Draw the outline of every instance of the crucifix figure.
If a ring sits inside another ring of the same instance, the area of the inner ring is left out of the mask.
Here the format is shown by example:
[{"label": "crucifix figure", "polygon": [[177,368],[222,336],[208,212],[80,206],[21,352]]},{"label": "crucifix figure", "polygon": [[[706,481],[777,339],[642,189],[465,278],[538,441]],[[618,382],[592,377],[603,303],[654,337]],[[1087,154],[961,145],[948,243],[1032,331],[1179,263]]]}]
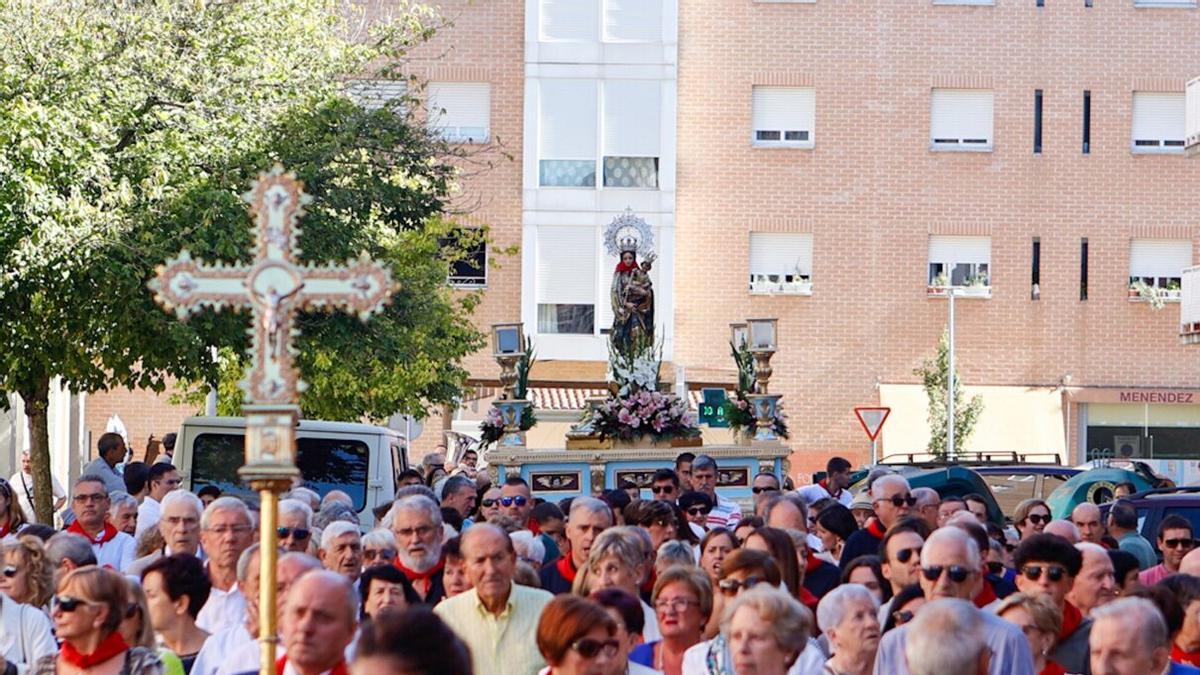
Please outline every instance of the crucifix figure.
[{"label": "crucifix figure", "polygon": [[183,319],[207,306],[216,308],[250,308],[255,318],[252,331],[251,361],[242,385],[254,404],[294,404],[305,387],[294,367],[295,314],[298,310],[343,308],[365,319],[384,305],[394,290],[389,270],[364,256],[343,266],[303,266],[297,263],[298,220],[310,198],[303,191],[301,183],[278,167],[260,176],[244,198],[251,206],[256,237],[255,258],[250,265],[206,265],[185,251],[159,268],[157,277],[149,283],[159,302]]}]

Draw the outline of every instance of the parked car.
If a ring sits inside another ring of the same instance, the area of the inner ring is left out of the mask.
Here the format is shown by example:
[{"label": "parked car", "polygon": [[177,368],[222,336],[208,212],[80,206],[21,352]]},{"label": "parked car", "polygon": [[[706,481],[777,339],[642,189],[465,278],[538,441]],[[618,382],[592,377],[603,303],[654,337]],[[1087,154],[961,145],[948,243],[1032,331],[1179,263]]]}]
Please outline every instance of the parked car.
[{"label": "parked car", "polygon": [[[374,524],[373,508],[391,501],[395,493],[397,475],[409,466],[404,436],[389,428],[353,423],[301,420],[296,431],[297,454],[296,463],[301,473],[303,484],[322,495],[336,489],[349,493],[363,526],[370,527]],[[239,479],[237,471],[244,463],[245,419],[240,417],[191,417],[184,420],[178,435],[173,461],[181,476],[184,488],[195,491],[207,485],[216,485],[223,493],[241,496],[254,503],[258,496]]]},{"label": "parked car", "polygon": [[[942,498],[953,496],[961,497],[973,493],[981,495],[987,503],[989,520],[1002,525],[1005,515],[988,484],[981,475],[972,469],[963,466],[953,465],[933,467],[896,465],[891,467],[907,479],[911,488],[928,487],[935,489]],[[866,476],[864,472],[860,478],[851,485],[851,490],[857,493],[866,488],[865,481]]]},{"label": "parked car", "polygon": [[[1154,489],[1136,493],[1126,498],[1136,509],[1138,514],[1139,532],[1148,540],[1158,553],[1157,540],[1158,529],[1163,519],[1169,515],[1181,515],[1191,523],[1194,533],[1200,533],[1200,485],[1188,487]],[[1102,519],[1106,520],[1112,502],[1100,505]]]},{"label": "parked car", "polygon": [[970,467],[987,482],[1002,510],[1007,515],[1011,515],[1021,501],[1032,498],[1045,500],[1060,486],[1083,470],[1055,464],[1011,464],[1007,465],[987,465]]},{"label": "parked car", "polygon": [[1085,501],[1097,504],[1109,503],[1113,498],[1113,492],[1117,484],[1123,482],[1132,482],[1139,491],[1152,489],[1156,486],[1141,473],[1115,467],[1107,466],[1084,471],[1077,474],[1058,487],[1046,500],[1055,518],[1067,518],[1076,505]]}]

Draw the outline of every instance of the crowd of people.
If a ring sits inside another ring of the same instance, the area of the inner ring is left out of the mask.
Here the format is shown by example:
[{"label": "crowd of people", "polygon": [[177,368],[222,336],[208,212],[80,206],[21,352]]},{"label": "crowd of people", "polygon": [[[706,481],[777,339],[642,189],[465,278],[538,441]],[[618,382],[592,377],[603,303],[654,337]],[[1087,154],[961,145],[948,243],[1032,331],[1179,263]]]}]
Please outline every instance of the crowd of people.
[{"label": "crowd of people", "polygon": [[1007,527],[989,520],[988,500],[978,495],[944,498],[886,469],[875,469],[857,495],[849,493],[850,462],[830,459],[823,480],[795,490],[767,471],[752,478],[752,503],[741,506],[717,493],[717,460],[688,453],[653,473],[649,486],[631,486],[555,502],[537,499],[524,479],[510,475],[493,485],[471,451],[454,467],[437,457],[403,473],[393,502],[375,510],[372,528],[364,528],[349,494],[295,487],[278,504],[276,593],[279,635],[259,636],[260,555],[255,505],[211,487],[188,493],[169,460],[115,468],[126,451],[119,435],[104,435],[99,457],[60,497],[67,514],[62,530],[32,521],[28,473],[0,483],[0,644],[6,675],[29,673],[229,674],[259,672],[261,638],[277,639],[279,675],[367,673],[614,675],[784,675],[1032,675],[1036,674],[1151,675],[1199,672],[1200,658],[1200,558],[1190,521],[1174,515],[1163,519],[1155,546],[1138,534],[1138,512],[1126,501],[1114,502],[1102,522],[1098,506],[1085,502],[1057,521],[1045,501],[1027,500],[1016,508]]}]

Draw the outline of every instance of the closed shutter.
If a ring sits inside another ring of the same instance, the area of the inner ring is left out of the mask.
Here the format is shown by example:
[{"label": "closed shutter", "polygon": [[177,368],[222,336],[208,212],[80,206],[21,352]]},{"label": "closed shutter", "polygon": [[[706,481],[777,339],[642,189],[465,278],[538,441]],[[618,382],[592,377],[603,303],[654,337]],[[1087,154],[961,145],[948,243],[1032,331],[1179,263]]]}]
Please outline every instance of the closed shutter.
[{"label": "closed shutter", "polygon": [[536,296],[538,304],[591,305],[596,304],[596,233],[594,228],[589,227],[539,226],[537,237]]},{"label": "closed shutter", "polygon": [[931,264],[940,263],[948,265],[963,264],[990,264],[991,238],[986,236],[931,235],[929,242],[929,260]]},{"label": "closed shutter", "polygon": [[1188,240],[1156,239],[1132,239],[1130,249],[1130,277],[1180,278],[1183,269],[1192,266],[1192,243]]},{"label": "closed shutter", "polygon": [[993,118],[994,96],[993,91],[961,89],[933,89],[931,93],[931,142],[935,147],[990,148],[993,141]]},{"label": "closed shutter", "polygon": [[488,139],[490,122],[490,85],[486,83],[430,83],[428,90],[428,101],[429,121],[431,128],[441,130],[446,139],[455,141],[484,142]]},{"label": "closed shutter", "polygon": [[406,82],[400,81],[373,79],[363,80],[351,80],[346,83],[346,92],[348,97],[359,106],[365,110],[372,111],[387,107],[397,110],[401,110],[402,98],[407,90]]},{"label": "closed shutter", "polygon": [[543,41],[596,42],[599,38],[599,0],[540,0],[540,36]]},{"label": "closed shutter", "polygon": [[1185,122],[1186,144],[1189,149],[1193,146],[1200,145],[1200,76],[1188,81],[1185,97]]},{"label": "closed shutter", "polygon": [[787,142],[812,143],[815,113],[815,90],[811,88],[755,86],[752,92],[752,141],[758,143]]},{"label": "closed shutter", "polygon": [[662,42],[662,10],[663,0],[604,0],[604,37],[606,41],[619,42]]},{"label": "closed shutter", "polygon": [[751,276],[766,275],[793,276],[811,277],[812,263],[812,235],[799,233],[783,233],[751,232],[750,237],[750,272]]},{"label": "closed shutter", "polygon": [[603,151],[604,156],[623,157],[659,157],[660,150],[661,102],[660,83],[656,81],[634,80],[620,80],[604,82]]},{"label": "closed shutter", "polygon": [[1132,132],[1133,148],[1138,149],[1174,147],[1182,148],[1185,135],[1185,97],[1184,93],[1162,92],[1133,92],[1133,117]]},{"label": "closed shutter", "polygon": [[573,159],[594,160],[596,156],[597,122],[597,86],[595,81],[585,80],[542,80],[540,84],[539,127],[539,159]]}]

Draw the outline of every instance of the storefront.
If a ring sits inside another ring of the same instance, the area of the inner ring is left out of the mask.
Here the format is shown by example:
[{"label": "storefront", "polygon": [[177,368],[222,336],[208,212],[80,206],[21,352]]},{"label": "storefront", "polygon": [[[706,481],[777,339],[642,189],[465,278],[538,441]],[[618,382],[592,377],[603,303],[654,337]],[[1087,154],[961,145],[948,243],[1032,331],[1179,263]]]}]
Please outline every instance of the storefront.
[{"label": "storefront", "polygon": [[1200,390],[1169,389],[1098,389],[1080,388],[1071,390],[1070,397],[1077,410],[1077,447],[1079,459],[1086,461],[1109,459],[1137,459],[1149,461],[1162,473],[1176,480],[1191,483],[1200,482]]}]

